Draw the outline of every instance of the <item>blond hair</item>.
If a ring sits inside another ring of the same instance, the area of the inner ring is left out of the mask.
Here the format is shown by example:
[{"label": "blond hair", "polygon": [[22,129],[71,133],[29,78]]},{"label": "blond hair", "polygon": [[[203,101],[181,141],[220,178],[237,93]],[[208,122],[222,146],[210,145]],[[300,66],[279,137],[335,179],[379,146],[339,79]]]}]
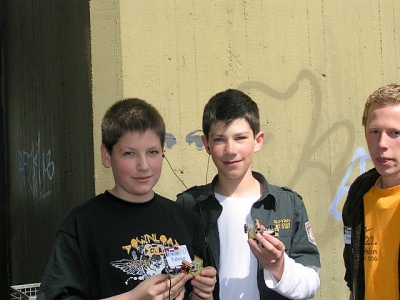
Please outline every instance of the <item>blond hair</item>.
[{"label": "blond hair", "polygon": [[362,119],[362,125],[365,127],[367,123],[368,116],[370,107],[374,104],[382,106],[389,106],[400,105],[400,85],[396,84],[389,84],[379,88],[372,93],[368,98],[365,104]]}]

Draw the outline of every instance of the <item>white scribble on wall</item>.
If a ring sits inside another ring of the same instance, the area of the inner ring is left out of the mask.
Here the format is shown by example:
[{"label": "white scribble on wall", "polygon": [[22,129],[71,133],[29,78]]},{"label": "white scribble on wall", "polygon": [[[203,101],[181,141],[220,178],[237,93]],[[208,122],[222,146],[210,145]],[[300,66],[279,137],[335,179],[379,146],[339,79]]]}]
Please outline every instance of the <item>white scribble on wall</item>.
[{"label": "white scribble on wall", "polygon": [[329,206],[328,211],[330,211],[333,217],[337,220],[342,220],[341,211],[338,212],[338,208],[339,202],[347,193],[349,189],[352,182],[348,182],[349,178],[358,162],[359,168],[359,175],[363,174],[366,170],[366,164],[367,160],[370,160],[370,157],[363,147],[359,147],[354,154],[351,162],[349,166],[346,171],[345,175],[342,180],[331,205]]},{"label": "white scribble on wall", "polygon": [[55,165],[51,158],[52,154],[51,149],[42,149],[40,132],[39,131],[37,140],[32,142],[32,147],[28,150],[18,150],[18,155],[19,165],[18,169],[20,180],[20,191],[23,199],[27,199],[32,195],[34,200],[37,201],[47,198],[51,193],[47,183],[52,180],[55,172]]}]

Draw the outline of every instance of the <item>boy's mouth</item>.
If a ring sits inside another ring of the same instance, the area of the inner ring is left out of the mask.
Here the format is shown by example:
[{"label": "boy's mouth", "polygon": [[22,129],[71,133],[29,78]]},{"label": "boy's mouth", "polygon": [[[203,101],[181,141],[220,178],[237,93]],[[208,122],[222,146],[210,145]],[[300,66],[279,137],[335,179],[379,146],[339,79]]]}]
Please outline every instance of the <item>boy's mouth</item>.
[{"label": "boy's mouth", "polygon": [[146,182],[153,176],[147,176],[143,177],[134,177],[135,180],[139,182]]},{"label": "boy's mouth", "polygon": [[386,165],[392,161],[392,159],[384,157],[378,157],[377,159],[376,157],[376,162],[377,162],[382,165]]},{"label": "boy's mouth", "polygon": [[230,166],[238,164],[240,161],[241,160],[237,160],[233,161],[225,161],[224,163],[225,165]]}]

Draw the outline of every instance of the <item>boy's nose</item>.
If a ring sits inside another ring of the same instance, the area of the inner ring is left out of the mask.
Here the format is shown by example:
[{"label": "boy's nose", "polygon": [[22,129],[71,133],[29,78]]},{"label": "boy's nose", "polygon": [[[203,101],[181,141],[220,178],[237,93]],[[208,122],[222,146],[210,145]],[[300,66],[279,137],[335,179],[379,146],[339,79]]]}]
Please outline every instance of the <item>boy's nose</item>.
[{"label": "boy's nose", "polygon": [[140,155],[137,161],[137,169],[140,170],[147,170],[149,169],[149,165],[147,159],[145,155],[141,155],[141,157]]},{"label": "boy's nose", "polygon": [[383,148],[387,148],[387,139],[389,138],[385,132],[382,132],[379,139],[379,147]]},{"label": "boy's nose", "polygon": [[228,141],[225,146],[225,153],[228,154],[235,154],[236,152],[236,148],[233,142],[232,141]]}]

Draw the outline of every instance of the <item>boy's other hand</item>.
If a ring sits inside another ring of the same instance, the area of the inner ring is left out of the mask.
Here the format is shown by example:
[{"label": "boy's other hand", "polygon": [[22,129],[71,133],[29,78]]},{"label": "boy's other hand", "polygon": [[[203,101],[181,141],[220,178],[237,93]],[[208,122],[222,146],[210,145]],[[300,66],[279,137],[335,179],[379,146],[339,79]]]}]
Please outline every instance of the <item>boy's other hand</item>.
[{"label": "boy's other hand", "polygon": [[148,278],[142,282],[135,288],[129,292],[130,296],[130,299],[157,300],[162,300],[173,299],[180,300],[184,299],[185,290],[184,286],[187,281],[194,277],[191,275],[181,273],[169,279],[167,274],[161,274],[153,276]]},{"label": "boy's other hand", "polygon": [[250,246],[251,250],[265,270],[269,270],[279,281],[281,279],[284,269],[284,255],[285,247],[283,243],[278,239],[265,232],[261,234],[259,233],[256,234],[255,240],[249,239],[248,242]]},{"label": "boy's other hand", "polygon": [[191,282],[193,286],[193,291],[192,295],[191,300],[198,299],[212,299],[212,294],[217,280],[216,277],[217,272],[215,268],[208,266],[210,267],[206,267],[201,270],[200,275],[197,275],[193,278]]}]

